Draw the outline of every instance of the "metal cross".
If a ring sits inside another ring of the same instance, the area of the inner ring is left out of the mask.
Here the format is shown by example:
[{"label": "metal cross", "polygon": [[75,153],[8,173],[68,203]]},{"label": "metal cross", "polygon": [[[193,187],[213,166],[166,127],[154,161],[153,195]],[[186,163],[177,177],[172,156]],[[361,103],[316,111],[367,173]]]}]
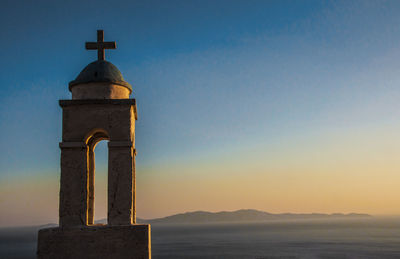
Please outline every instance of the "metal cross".
[{"label": "metal cross", "polygon": [[111,42],[104,42],[104,31],[102,30],[97,30],[97,42],[86,42],[85,46],[87,50],[97,50],[98,52],[98,60],[105,60],[105,54],[104,49],[116,49],[116,43],[115,41]]}]

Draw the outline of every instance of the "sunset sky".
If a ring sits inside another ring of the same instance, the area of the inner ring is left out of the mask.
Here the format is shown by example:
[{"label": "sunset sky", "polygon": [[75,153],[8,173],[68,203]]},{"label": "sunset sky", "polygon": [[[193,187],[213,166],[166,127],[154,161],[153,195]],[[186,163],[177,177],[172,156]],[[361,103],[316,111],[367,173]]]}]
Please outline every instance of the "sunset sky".
[{"label": "sunset sky", "polygon": [[[137,101],[139,117],[136,123],[137,175],[137,216],[143,218],[160,217],[182,212],[198,210],[216,211],[249,208],[271,212],[318,213],[350,212],[395,215],[400,214],[400,1],[222,1],[98,1],[1,1],[0,18],[0,226],[43,224],[58,221],[59,168],[61,132],[61,110],[57,100],[71,98],[68,85],[88,63],[96,60],[96,52],[84,50],[84,41],[96,41],[96,29],[104,29],[106,41],[117,41],[117,50],[106,50],[106,59],[116,65],[133,88],[133,96]],[[102,141],[96,149],[96,219],[105,217],[105,200],[107,157],[106,142]]]}]

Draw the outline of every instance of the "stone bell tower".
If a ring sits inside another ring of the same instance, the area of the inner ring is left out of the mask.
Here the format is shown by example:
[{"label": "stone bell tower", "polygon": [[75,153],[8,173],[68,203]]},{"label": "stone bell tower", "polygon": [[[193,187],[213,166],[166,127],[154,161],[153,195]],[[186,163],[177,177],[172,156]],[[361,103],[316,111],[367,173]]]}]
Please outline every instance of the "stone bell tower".
[{"label": "stone bell tower", "polygon": [[[87,65],[81,72],[76,79],[69,83],[69,89],[72,94],[72,100],[60,100],[59,103],[63,111],[62,141],[59,145],[61,150],[61,172],[59,218],[59,227],[39,230],[37,258],[151,258],[150,225],[136,225],[135,190],[135,122],[137,118],[136,100],[128,98],[132,91],[131,85],[125,81],[117,67],[105,60],[104,49],[116,49],[116,42],[104,42],[104,32],[100,29],[97,33],[97,42],[86,42],[86,49],[94,49],[98,51],[98,60]],[[94,224],[94,178],[95,174],[94,149],[97,143],[102,140],[108,140],[108,210],[107,225]]]}]

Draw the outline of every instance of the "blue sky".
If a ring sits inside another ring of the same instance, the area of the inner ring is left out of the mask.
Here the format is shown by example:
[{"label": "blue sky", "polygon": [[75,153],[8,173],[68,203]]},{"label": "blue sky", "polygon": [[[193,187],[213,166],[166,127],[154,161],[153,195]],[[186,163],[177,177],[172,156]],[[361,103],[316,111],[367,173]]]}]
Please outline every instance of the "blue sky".
[{"label": "blue sky", "polygon": [[[231,118],[235,116],[230,109],[241,101],[238,97],[252,98],[251,87],[242,83],[234,85],[207,81],[194,71],[201,68],[198,72],[219,81],[240,69],[241,56],[248,58],[246,40],[255,41],[252,45],[262,45],[269,42],[253,37],[284,37],[293,33],[303,33],[295,28],[298,21],[302,22],[317,10],[323,10],[324,5],[303,3],[291,4],[255,2],[251,5],[244,2],[227,2],[181,1],[117,2],[111,5],[108,1],[61,2],[45,1],[34,4],[30,1],[9,1],[2,10],[1,20],[3,39],[1,50],[1,116],[6,123],[1,127],[4,152],[10,154],[0,163],[2,171],[18,173],[16,169],[37,167],[42,170],[51,165],[43,161],[50,160],[53,167],[58,159],[57,141],[60,137],[60,109],[57,104],[58,99],[69,98],[67,83],[75,78],[81,69],[95,58],[96,54],[83,48],[84,41],[95,41],[95,29],[105,29],[106,40],[117,40],[118,51],[106,51],[107,58],[118,66],[127,80],[134,85],[134,93],[138,100],[141,121],[148,121],[149,125],[138,124],[139,130],[144,126],[143,132],[149,140],[156,138],[166,146],[170,137],[176,144],[176,138],[182,139],[181,133],[197,127],[196,123],[207,124],[207,120],[216,127],[226,127],[223,117],[215,112],[228,113]],[[283,49],[281,40],[273,41],[273,48]],[[212,128],[200,130],[206,135],[217,133]],[[199,111],[199,106],[211,106],[206,113]],[[194,99],[198,99],[194,107],[184,108]],[[221,97],[228,100],[228,107],[223,107]],[[246,70],[240,73],[249,78],[251,71]],[[158,149],[156,140],[149,149]],[[161,108],[170,114],[160,114]],[[142,138],[137,138],[138,146],[142,143]],[[222,75],[214,69],[225,70]],[[169,62],[175,66],[169,69]],[[249,55],[259,55],[253,51]],[[188,142],[194,140],[186,136]],[[24,164],[19,160],[24,156]],[[182,146],[185,141],[178,141]],[[178,145],[177,149],[186,148]],[[245,108],[250,104],[244,102]],[[178,133],[175,128],[181,128]]]},{"label": "blue sky", "polygon": [[[117,40],[117,50],[106,51],[106,58],[118,67],[127,81],[133,85],[133,92],[138,104],[139,118],[136,131],[137,159],[139,193],[153,198],[138,200],[145,217],[152,217],[192,209],[216,209],[218,204],[213,207],[192,201],[192,208],[178,202],[177,208],[152,210],[142,204],[157,205],[150,190],[165,175],[172,174],[182,178],[182,185],[194,184],[184,177],[205,166],[209,169],[199,173],[211,180],[240,160],[244,175],[255,165],[262,164],[269,155],[286,164],[297,163],[295,157],[303,157],[302,163],[309,161],[312,154],[325,151],[331,155],[326,164],[334,163],[335,155],[351,157],[360,151],[360,143],[383,143],[396,155],[399,123],[399,83],[400,3],[396,1],[112,1],[3,1],[0,16],[2,39],[0,43],[0,122],[0,183],[11,186],[22,179],[31,181],[31,186],[40,186],[41,179],[46,178],[56,184],[59,176],[59,154],[58,143],[61,138],[61,111],[57,100],[70,98],[68,82],[74,79],[85,66],[96,58],[96,52],[84,50],[84,42],[96,40],[96,29],[105,29],[105,40]],[[261,201],[252,207],[273,211],[290,210],[290,204],[286,207],[263,206]],[[99,163],[105,164],[105,145],[99,147]],[[297,211],[330,211],[324,208],[305,206]],[[360,206],[356,211],[377,213],[378,209]],[[397,170],[398,162],[386,160],[386,164],[390,163],[392,170]],[[274,174],[266,165],[261,170],[266,175]],[[331,211],[350,210],[345,206],[333,207]],[[237,206],[241,209],[251,203],[250,199]],[[365,170],[360,167],[347,172],[351,174]],[[220,199],[220,209],[236,209],[234,206],[223,207]],[[384,213],[399,213],[394,210],[385,210]],[[338,141],[344,145],[339,148],[334,146]],[[173,168],[163,173],[164,168]]]}]

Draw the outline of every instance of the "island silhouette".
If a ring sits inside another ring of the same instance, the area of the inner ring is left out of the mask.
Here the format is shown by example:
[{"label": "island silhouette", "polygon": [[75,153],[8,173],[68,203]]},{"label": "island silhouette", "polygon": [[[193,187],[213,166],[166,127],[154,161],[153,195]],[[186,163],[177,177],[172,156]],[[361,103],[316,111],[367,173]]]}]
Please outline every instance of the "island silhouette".
[{"label": "island silhouette", "polygon": [[[317,219],[337,219],[341,218],[345,219],[354,218],[368,218],[373,216],[368,214],[354,213],[350,213],[346,214],[342,213],[334,213],[330,214],[318,213],[283,213],[275,214],[253,209],[240,209],[242,210],[230,211],[211,212],[205,211],[196,211],[176,214],[160,218],[148,219],[137,218],[137,223],[162,224],[169,224],[190,223],[194,224],[201,223],[212,223],[235,222],[256,222],[278,220],[298,220],[302,219],[306,220]],[[106,219],[96,220],[96,224],[106,224]]]}]

